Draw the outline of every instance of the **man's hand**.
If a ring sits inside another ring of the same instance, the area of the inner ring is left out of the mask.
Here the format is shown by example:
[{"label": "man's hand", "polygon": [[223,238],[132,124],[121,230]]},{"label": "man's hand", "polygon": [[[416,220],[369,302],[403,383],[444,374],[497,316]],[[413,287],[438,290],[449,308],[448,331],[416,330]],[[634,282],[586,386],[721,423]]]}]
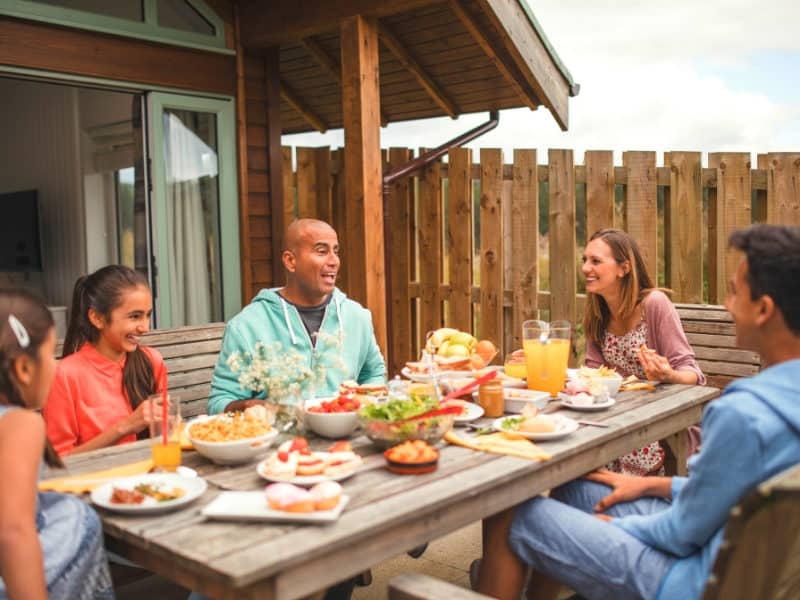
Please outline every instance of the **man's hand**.
[{"label": "man's hand", "polygon": [[606,469],[599,469],[587,475],[583,478],[607,485],[613,490],[610,494],[601,499],[594,508],[596,512],[600,513],[617,503],[635,500],[643,496],[647,490],[647,483],[644,477],[637,477],[613,472]]}]

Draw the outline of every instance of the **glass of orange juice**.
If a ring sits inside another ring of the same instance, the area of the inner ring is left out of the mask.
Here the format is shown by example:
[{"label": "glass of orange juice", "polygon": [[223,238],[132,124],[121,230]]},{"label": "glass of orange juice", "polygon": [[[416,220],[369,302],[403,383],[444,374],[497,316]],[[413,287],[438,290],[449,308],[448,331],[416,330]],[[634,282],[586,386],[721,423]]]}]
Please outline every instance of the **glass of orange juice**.
[{"label": "glass of orange juice", "polygon": [[537,320],[531,320],[523,322],[523,347],[525,356],[528,388],[532,390],[548,391],[552,397],[556,397],[559,391],[563,388],[566,377],[571,339],[570,334],[572,325],[567,321],[557,321],[550,323]]},{"label": "glass of orange juice", "polygon": [[519,379],[527,379],[527,368],[523,351],[518,350],[506,356],[504,364],[504,371],[507,376]]},{"label": "glass of orange juice", "polygon": [[180,403],[174,395],[158,394],[150,397],[147,401],[152,403],[153,417],[150,423],[151,452],[155,470],[174,472],[181,463],[181,447],[180,438],[182,425],[180,411]]}]

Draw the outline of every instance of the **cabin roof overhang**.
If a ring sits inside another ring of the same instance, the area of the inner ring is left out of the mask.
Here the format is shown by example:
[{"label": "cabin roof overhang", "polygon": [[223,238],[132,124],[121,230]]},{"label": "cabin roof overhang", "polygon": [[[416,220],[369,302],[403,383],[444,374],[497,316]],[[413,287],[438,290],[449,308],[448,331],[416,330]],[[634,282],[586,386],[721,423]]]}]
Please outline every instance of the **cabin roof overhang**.
[{"label": "cabin roof overhang", "polygon": [[357,14],[377,20],[380,42],[379,71],[381,120],[384,125],[389,122],[499,110],[526,106],[533,110],[545,105],[564,131],[568,126],[568,99],[580,90],[558,57],[524,0],[318,0],[241,0],[240,6],[241,45],[250,53],[280,47],[281,122],[283,134],[342,127],[341,53],[340,22]]}]

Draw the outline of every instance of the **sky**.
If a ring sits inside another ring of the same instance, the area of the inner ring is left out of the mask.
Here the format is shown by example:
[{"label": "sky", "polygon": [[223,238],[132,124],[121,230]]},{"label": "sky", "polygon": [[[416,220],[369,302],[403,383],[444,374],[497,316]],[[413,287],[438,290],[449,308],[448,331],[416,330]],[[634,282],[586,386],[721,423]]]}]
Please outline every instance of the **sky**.
[{"label": "sky", "polygon": [[[800,0],[673,0],[668,3],[649,0],[527,0],[558,55],[581,87],[579,95],[570,99],[569,131],[562,132],[546,108],[532,111],[526,108],[501,111],[499,127],[472,143],[468,147],[503,148],[505,161],[511,163],[513,148],[538,148],[541,157],[550,148],[572,148],[576,163],[582,163],[584,150],[614,150],[615,164],[620,164],[624,150],[656,150],[660,165],[663,151],[701,151],[706,165],[708,152],[745,151],[755,154],[773,151],[800,151],[800,40],[797,29],[800,18]],[[488,112],[451,118],[447,117],[394,123],[381,130],[381,146],[434,147],[488,119]],[[314,133],[283,136],[283,144],[295,146],[343,146],[342,129],[322,134]]]}]

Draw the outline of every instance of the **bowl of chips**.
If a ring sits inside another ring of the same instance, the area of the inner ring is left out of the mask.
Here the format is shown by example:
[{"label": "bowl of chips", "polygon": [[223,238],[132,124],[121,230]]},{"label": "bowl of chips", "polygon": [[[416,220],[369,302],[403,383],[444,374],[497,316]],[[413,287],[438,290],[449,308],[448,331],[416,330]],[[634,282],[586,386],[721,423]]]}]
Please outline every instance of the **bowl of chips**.
[{"label": "bowl of chips", "polygon": [[193,446],[199,453],[215,463],[229,465],[249,462],[269,447],[278,432],[268,421],[252,414],[238,413],[225,413],[217,415],[199,417],[189,422],[186,429],[187,435]]}]

